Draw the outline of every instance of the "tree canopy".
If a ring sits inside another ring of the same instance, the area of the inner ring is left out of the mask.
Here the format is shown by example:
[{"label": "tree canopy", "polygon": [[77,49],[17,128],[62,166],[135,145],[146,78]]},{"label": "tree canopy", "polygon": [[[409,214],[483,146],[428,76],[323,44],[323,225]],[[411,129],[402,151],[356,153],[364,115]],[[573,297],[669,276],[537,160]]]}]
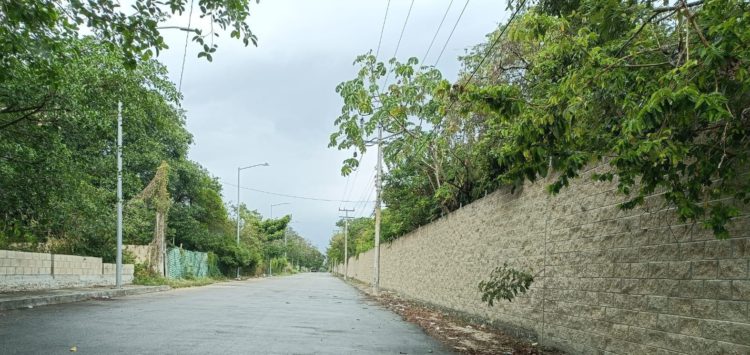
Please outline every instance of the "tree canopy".
[{"label": "tree canopy", "polygon": [[[384,161],[388,170],[384,180],[384,228],[399,236],[504,186],[517,187],[528,181],[553,178],[548,191],[556,194],[593,163],[607,166],[606,172],[594,175],[595,180],[615,181],[619,192],[628,199],[621,207],[629,209],[644,203],[646,196],[657,195],[685,221],[696,222],[712,230],[718,238],[728,237],[731,221],[750,200],[750,186],[747,175],[750,128],[750,51],[746,45],[750,39],[750,4],[741,0],[679,1],[667,6],[650,1],[509,1],[515,16],[487,36],[487,41],[472,48],[460,59],[463,69],[453,84],[432,67],[420,66],[416,58],[379,62],[371,53],[357,57],[358,75],[335,88],[343,100],[342,114],[335,120],[338,130],[331,135],[329,146],[361,153],[367,149],[378,126],[384,129]],[[341,172],[348,175],[357,165],[357,159],[346,159]],[[386,88],[381,85],[386,77],[393,79]]]}]

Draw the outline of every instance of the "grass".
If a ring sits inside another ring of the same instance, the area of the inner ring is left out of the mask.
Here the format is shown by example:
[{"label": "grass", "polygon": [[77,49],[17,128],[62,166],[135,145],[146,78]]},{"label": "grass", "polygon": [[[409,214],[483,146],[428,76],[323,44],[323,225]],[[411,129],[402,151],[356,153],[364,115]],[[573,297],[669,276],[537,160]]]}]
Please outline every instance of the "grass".
[{"label": "grass", "polygon": [[199,287],[223,281],[226,279],[220,279],[204,277],[199,278],[179,279],[170,279],[158,276],[156,277],[140,277],[133,280],[133,284],[153,286],[160,285],[167,285],[173,288]]},{"label": "grass", "polygon": [[227,280],[223,277],[214,278],[208,277],[191,277],[183,279],[172,279],[166,278],[152,272],[146,267],[141,264],[136,264],[136,271],[135,269],[133,284],[138,285],[152,286],[167,285],[173,288],[177,288],[196,287],[203,286]]}]

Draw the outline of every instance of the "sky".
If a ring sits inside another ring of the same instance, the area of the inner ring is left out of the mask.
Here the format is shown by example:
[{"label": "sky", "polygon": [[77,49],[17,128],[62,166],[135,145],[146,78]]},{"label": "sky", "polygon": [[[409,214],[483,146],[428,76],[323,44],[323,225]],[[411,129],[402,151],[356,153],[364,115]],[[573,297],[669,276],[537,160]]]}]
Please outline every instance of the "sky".
[{"label": "sky", "polygon": [[[187,128],[195,137],[188,156],[203,166],[222,183],[224,202],[234,206],[237,200],[237,168],[266,162],[270,164],[241,171],[241,202],[270,218],[272,203],[274,217],[291,213],[293,220],[292,227],[324,253],[340,215],[339,208],[355,209],[351,216],[371,216],[374,203],[342,203],[334,200],[374,201],[375,148],[364,154],[359,171],[345,178],[340,173],[342,161],[352,155],[352,151],[340,151],[327,147],[330,134],[335,131],[334,121],[341,111],[342,99],[335,91],[336,84],[355,77],[357,68],[352,65],[356,56],[377,48],[381,30],[383,34],[379,60],[386,60],[393,56],[411,4],[410,0],[391,0],[384,28],[383,22],[388,0],[263,0],[251,3],[249,25],[258,39],[258,47],[244,46],[224,33],[214,42],[219,45],[211,63],[196,56],[200,48],[194,42],[188,43],[181,89],[184,96],[183,106],[187,112]],[[459,69],[458,57],[468,48],[485,40],[485,36],[509,16],[504,0],[475,0],[469,2],[437,66],[449,80],[454,80]],[[451,0],[415,0],[396,57],[402,61],[410,57],[423,57]],[[159,60],[167,65],[172,81],[179,83],[185,45],[185,32],[165,30],[165,38],[170,49],[161,53]],[[454,0],[426,62],[433,65],[466,1]],[[268,192],[335,201],[318,201],[272,195],[243,188],[249,188]],[[187,26],[187,13],[170,20],[170,24]],[[200,24],[197,6],[193,14],[194,24]]]}]

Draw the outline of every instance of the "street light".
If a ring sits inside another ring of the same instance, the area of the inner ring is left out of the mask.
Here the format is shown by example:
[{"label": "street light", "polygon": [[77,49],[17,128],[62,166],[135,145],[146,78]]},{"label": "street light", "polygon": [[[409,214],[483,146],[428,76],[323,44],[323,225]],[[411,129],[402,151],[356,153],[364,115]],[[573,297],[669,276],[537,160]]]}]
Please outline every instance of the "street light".
[{"label": "street light", "polygon": [[276,206],[284,205],[288,205],[291,203],[285,202],[283,203],[271,204],[270,207],[270,217],[272,220],[273,216],[273,207]]},{"label": "street light", "polygon": [[[236,239],[237,245],[239,248],[240,242],[240,184],[240,172],[243,170],[259,166],[270,166],[267,162],[266,163],[256,164],[244,167],[238,167],[237,172],[237,228]],[[237,279],[240,279],[240,265],[237,268]]]}]

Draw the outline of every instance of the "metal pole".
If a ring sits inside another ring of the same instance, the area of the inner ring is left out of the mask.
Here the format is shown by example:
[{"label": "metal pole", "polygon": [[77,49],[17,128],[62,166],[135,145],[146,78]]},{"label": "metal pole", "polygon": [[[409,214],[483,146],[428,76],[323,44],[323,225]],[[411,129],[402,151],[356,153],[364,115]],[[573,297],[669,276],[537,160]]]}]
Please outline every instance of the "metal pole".
[{"label": "metal pole", "polygon": [[345,229],[344,252],[344,259],[345,257],[344,266],[344,279],[347,280],[348,276],[348,220],[353,217],[349,217],[348,214],[350,212],[354,212],[354,209],[343,209],[339,208],[339,211],[345,212],[345,216],[342,216],[345,222]]},{"label": "metal pole", "polygon": [[376,185],[375,223],[374,250],[373,290],[373,293],[378,294],[379,290],[379,274],[380,252],[381,212],[381,187],[382,169],[381,165],[382,157],[382,126],[379,125],[378,130],[377,164],[376,165],[376,177],[375,181]]},{"label": "metal pole", "polygon": [[[241,216],[240,209],[240,173],[241,169],[242,168],[238,167],[237,172],[237,212],[236,210],[237,216],[237,222],[236,241],[238,248],[240,244],[240,220]],[[238,266],[237,269],[237,279],[240,279],[240,266]]]},{"label": "metal pole", "polygon": [[116,272],[116,288],[122,288],[122,241],[123,219],[123,208],[122,185],[122,103],[118,102],[117,135],[117,229]]},{"label": "metal pole", "polygon": [[344,279],[347,280],[348,276],[348,219],[345,219],[345,244],[344,242],[345,250],[345,265],[344,269],[345,273]]}]

